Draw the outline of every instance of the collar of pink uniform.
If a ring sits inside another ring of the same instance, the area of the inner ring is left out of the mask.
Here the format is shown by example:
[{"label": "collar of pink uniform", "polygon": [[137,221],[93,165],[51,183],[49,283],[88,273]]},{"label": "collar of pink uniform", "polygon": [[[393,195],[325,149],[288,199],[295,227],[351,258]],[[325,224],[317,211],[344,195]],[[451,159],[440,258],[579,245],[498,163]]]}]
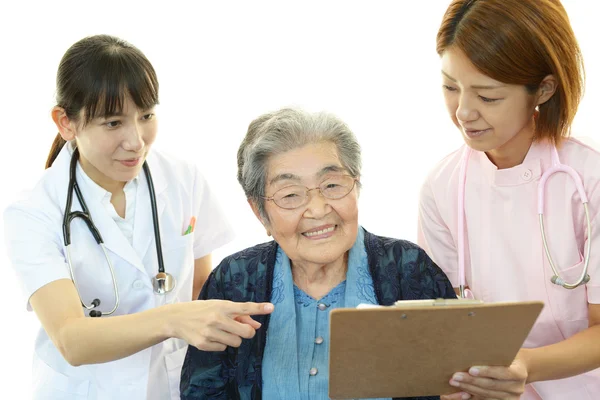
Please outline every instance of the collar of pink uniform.
[{"label": "collar of pink uniform", "polygon": [[522,164],[518,165],[514,167],[500,170],[490,161],[484,152],[477,152],[477,161],[481,166],[485,174],[495,186],[513,186],[527,184],[537,181],[541,176],[545,167],[551,165],[551,155],[552,145],[545,141],[543,142],[533,142]]}]

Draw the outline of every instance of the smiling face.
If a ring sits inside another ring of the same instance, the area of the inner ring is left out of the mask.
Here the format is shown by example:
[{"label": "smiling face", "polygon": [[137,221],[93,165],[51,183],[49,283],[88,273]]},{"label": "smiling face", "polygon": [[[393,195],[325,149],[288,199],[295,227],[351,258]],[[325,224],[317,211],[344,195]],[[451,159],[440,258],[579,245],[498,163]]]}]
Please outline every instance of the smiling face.
[{"label": "smiling face", "polygon": [[[341,199],[331,200],[322,196],[318,190],[310,190],[308,203],[298,208],[290,210],[281,208],[272,201],[266,201],[265,209],[270,221],[262,221],[293,264],[312,264],[325,265],[343,261],[346,253],[354,244],[358,231],[358,199],[357,186],[355,185],[350,193]],[[309,188],[315,188],[328,179],[347,174],[339,159],[335,145],[329,141],[304,146],[272,157],[268,163],[265,193],[268,198],[279,190],[291,185],[301,185]],[[254,205],[255,214],[260,218]]]},{"label": "smiling face", "polygon": [[537,96],[529,94],[524,85],[515,85],[499,82],[479,72],[463,52],[457,49],[451,48],[442,53],[442,67],[443,87],[446,106],[453,121],[460,130],[467,145],[476,150],[486,152],[521,151],[524,147],[526,153],[534,134],[533,117],[538,98]]},{"label": "smiling face", "polygon": [[[146,110],[139,110],[130,98],[126,97],[121,111],[115,115],[99,117],[93,119],[84,125],[79,122],[65,120],[66,116],[57,115],[56,120],[62,135],[67,140],[75,139],[80,153],[80,163],[87,175],[99,185],[109,191],[122,188],[125,183],[138,175],[155,139],[157,131],[157,123],[153,108]],[[80,116],[79,120],[83,121],[84,117]]]}]

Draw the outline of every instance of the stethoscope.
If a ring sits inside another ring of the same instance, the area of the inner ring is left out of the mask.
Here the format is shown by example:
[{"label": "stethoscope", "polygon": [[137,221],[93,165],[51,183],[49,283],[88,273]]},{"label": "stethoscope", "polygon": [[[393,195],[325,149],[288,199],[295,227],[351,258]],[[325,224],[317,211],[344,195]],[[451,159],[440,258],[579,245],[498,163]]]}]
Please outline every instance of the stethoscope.
[{"label": "stethoscope", "polygon": [[[63,232],[64,244],[66,248],[67,259],[70,275],[76,289],[82,305],[85,309],[90,310],[89,317],[97,317],[113,314],[119,306],[119,294],[113,266],[107,252],[101,235],[93,221],[76,180],[76,168],[79,152],[75,147],[70,164],[70,173],[67,198],[63,222]],[[79,291],[71,261],[70,248],[71,244],[70,225],[72,221],[77,218],[81,218],[85,223],[99,246],[101,247],[110,270],[115,296],[115,304],[111,311],[105,312],[93,309],[100,305],[100,300],[96,297],[89,306],[84,302]],[[161,243],[161,238],[159,228],[158,215],[153,182],[147,162],[144,162],[143,168],[147,181],[151,205],[155,239],[158,261],[158,274],[152,278],[153,290],[158,294],[164,294],[173,290],[176,284],[175,280],[170,274],[165,272]],[[74,190],[83,211],[71,212],[72,196]]]},{"label": "stethoscope", "polygon": [[[540,229],[545,253],[554,274],[551,279],[551,283],[561,286],[566,289],[573,289],[590,281],[590,276],[587,274],[590,254],[591,225],[588,208],[588,201],[581,178],[573,168],[567,165],[561,164],[556,147],[552,146],[552,166],[542,174],[538,187],[537,205],[539,218]],[[573,283],[567,283],[560,276],[552,257],[547,243],[543,217],[544,209],[544,199],[546,183],[551,176],[558,172],[563,172],[568,174],[575,183],[578,192],[584,207],[587,226],[587,235],[588,239],[585,247],[584,266],[581,274],[578,280]],[[466,180],[468,163],[472,150],[469,146],[465,146],[465,150],[461,159],[459,172],[458,195],[458,274],[460,298],[474,298],[472,292],[466,288],[465,265],[465,222],[466,216],[464,202],[465,204],[465,184]]]}]

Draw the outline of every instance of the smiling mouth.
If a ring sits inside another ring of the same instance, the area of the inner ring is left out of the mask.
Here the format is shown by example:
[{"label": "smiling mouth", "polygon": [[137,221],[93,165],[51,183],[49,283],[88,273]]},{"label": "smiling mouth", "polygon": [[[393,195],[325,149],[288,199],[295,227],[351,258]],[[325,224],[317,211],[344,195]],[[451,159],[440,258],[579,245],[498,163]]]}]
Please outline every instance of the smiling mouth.
[{"label": "smiling mouth", "polygon": [[303,235],[307,237],[313,237],[323,235],[334,231],[336,227],[335,225],[324,229],[323,229],[315,231],[306,232],[301,235]]},{"label": "smiling mouth", "polygon": [[120,160],[119,162],[124,165],[128,167],[133,167],[138,165],[142,159],[141,157],[137,158],[136,158],[124,160]]},{"label": "smiling mouth", "polygon": [[491,130],[491,128],[486,128],[488,129],[480,130],[464,129],[465,134],[469,137],[471,138],[478,137]]}]

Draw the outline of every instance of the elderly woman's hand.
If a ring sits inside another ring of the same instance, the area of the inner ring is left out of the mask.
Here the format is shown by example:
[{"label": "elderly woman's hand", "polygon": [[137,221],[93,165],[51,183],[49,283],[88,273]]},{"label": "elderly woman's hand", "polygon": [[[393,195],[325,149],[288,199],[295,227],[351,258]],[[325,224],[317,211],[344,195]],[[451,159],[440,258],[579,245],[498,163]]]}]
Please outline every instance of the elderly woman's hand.
[{"label": "elderly woman's hand", "polygon": [[528,370],[523,358],[518,355],[510,367],[491,367],[487,366],[477,367],[472,367],[468,373],[461,372],[454,374],[450,382],[451,385],[461,389],[462,392],[441,396],[441,400],[460,400],[464,399],[479,400],[518,400],[524,392],[528,376]]}]

